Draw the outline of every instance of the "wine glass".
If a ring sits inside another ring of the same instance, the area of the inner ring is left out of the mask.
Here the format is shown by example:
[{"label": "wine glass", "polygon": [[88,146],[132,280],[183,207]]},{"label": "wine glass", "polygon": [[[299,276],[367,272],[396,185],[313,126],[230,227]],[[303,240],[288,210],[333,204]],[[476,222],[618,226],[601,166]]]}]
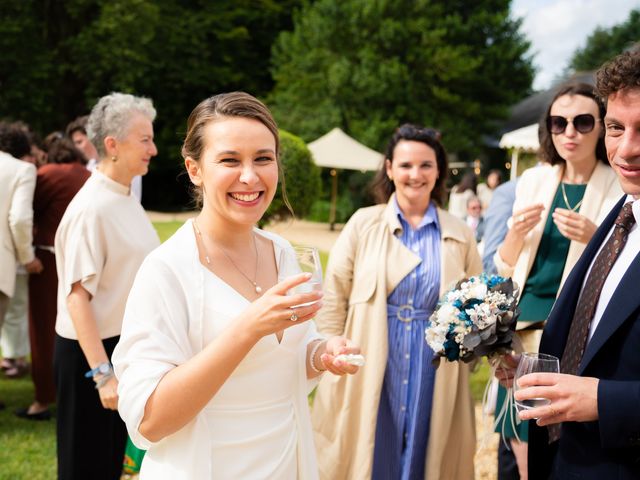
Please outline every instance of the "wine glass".
[{"label": "wine glass", "polygon": [[[311,273],[311,278],[307,281],[289,290],[289,294],[309,293],[313,291],[318,291],[322,290],[322,267],[319,254],[318,249],[314,247],[304,246],[296,246],[290,249],[281,249],[279,263],[279,280],[302,273]],[[297,307],[310,305],[315,302],[311,302],[295,306]]]},{"label": "wine glass", "polygon": [[[540,353],[532,353],[524,352],[521,356],[514,378],[514,391],[519,390],[517,382],[519,378],[527,374],[539,372],[559,373],[559,360],[556,356]],[[519,412],[545,405],[549,405],[551,401],[545,398],[535,398],[519,401],[515,401],[516,408]]]}]

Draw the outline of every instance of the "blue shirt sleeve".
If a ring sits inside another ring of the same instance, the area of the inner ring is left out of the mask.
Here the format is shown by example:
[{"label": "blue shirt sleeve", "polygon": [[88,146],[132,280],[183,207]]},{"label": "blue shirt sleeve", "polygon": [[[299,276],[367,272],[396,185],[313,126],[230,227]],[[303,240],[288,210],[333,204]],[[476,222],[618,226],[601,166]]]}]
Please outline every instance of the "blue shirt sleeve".
[{"label": "blue shirt sleeve", "polygon": [[483,269],[488,274],[496,274],[497,270],[494,263],[493,258],[498,248],[503,241],[508,229],[507,224],[508,219],[511,218],[513,205],[515,198],[516,180],[512,180],[497,187],[494,192],[491,202],[484,217],[484,239],[485,243],[483,257]]}]

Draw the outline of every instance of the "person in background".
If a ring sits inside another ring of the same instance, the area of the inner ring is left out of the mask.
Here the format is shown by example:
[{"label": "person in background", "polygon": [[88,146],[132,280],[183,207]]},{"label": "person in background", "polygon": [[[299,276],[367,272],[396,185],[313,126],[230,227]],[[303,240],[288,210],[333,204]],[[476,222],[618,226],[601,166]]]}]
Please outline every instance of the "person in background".
[{"label": "person in background", "polygon": [[484,219],[482,213],[483,211],[482,206],[478,197],[470,197],[467,203],[467,214],[465,218],[465,222],[472,231],[478,243],[482,240],[485,228],[484,223]]},{"label": "person in background", "polygon": [[87,135],[86,126],[89,117],[86,115],[78,117],[67,125],[66,130],[66,135],[73,143],[76,148],[83,153],[87,160],[86,168],[91,172],[95,170],[98,163],[98,153],[95,147]]},{"label": "person in background", "polygon": [[471,171],[464,174],[460,182],[453,187],[450,194],[449,199],[448,212],[461,219],[465,218],[467,214],[467,201],[472,197],[476,197],[477,185],[477,177],[474,172]]},{"label": "person in background", "polygon": [[[541,121],[542,125],[540,155],[548,164],[529,169],[518,180],[512,216],[506,236],[493,258],[499,275],[512,278],[520,290],[518,303],[521,312],[516,329],[526,352],[536,352],[544,323],[562,285],[600,223],[622,193],[614,172],[607,163],[603,137],[604,106],[591,85],[580,83],[572,83],[559,86]],[[520,478],[526,478],[527,422],[518,425],[519,442],[509,422],[502,422],[495,430],[504,434],[513,449],[517,461]],[[506,390],[500,388],[497,411],[500,411]]]},{"label": "person in background", "polygon": [[123,93],[113,93],[101,98],[93,108],[87,124],[88,137],[97,149],[100,160],[97,168],[70,202],[59,224],[54,241],[56,266],[58,275],[57,315],[55,327],[54,366],[57,403],[57,450],[59,479],[96,479],[115,480],[120,478],[127,435],[125,426],[118,414],[117,382],[110,361],[112,352],[119,339],[126,300],[138,268],[147,254],[159,244],[159,239],[145,212],[131,191],[131,181],[134,175],[143,175],[147,173],[151,159],[157,154],[152,125],[156,112],[150,100]]},{"label": "person in background", "polygon": [[511,217],[515,196],[517,179],[511,180],[496,187],[489,206],[484,215],[484,223],[485,233],[483,238],[484,242],[484,247],[482,256],[483,268],[484,272],[488,274],[498,274],[493,259],[498,247],[501,245],[508,230],[508,221]]},{"label": "person in background", "polygon": [[57,275],[54,244],[54,238],[59,223],[69,203],[91,175],[84,166],[86,160],[83,154],[75,148],[71,141],[60,136],[55,142],[51,142],[48,152],[49,163],[38,169],[33,205],[34,211],[34,243],[37,256],[45,267],[42,273],[29,279],[29,336],[31,347],[31,372],[35,390],[35,400],[28,406],[15,411],[18,417],[33,420],[47,420],[52,416],[48,407],[56,401],[53,368],[58,279]]},{"label": "person in background", "polygon": [[[86,168],[92,173],[97,167],[99,160],[97,151],[87,134],[87,123],[89,118],[87,115],[78,117],[67,125],[66,132],[66,136],[73,142],[77,149],[83,153],[87,160]],[[132,178],[131,190],[138,200],[141,201],[142,195],[142,175],[137,175]]]},{"label": "person in background", "polygon": [[187,172],[203,207],[196,218],[186,222],[172,237],[147,257],[137,276],[127,303],[121,339],[114,354],[114,364],[119,381],[120,410],[135,444],[148,449],[141,468],[141,478],[176,480],[207,479],[316,479],[317,469],[308,412],[308,394],[324,371],[337,375],[356,372],[358,368],[335,357],[343,353],[358,353],[359,349],[342,336],[322,338],[311,321],[322,305],[320,291],[286,294],[311,278],[299,273],[298,265],[290,269],[281,254],[293,254],[290,244],[280,237],[255,228],[280,186],[286,192],[279,159],[279,132],[267,106],[242,91],[213,96],[201,102],[190,115],[182,151]]},{"label": "person in background", "polygon": [[[23,265],[29,274],[41,273],[43,266],[35,256],[32,244],[32,231],[33,213],[32,204],[36,178],[36,170],[34,165],[18,159],[30,154],[30,146],[28,138],[22,130],[15,125],[0,121],[0,191],[4,193],[0,197],[0,242],[3,246],[0,250],[0,330],[4,322],[10,299],[14,296],[16,284],[16,274],[18,265]],[[0,408],[4,408],[5,404],[0,401]]]},{"label": "person in background", "polygon": [[321,332],[330,335],[347,335],[360,345],[367,360],[362,375],[338,378],[325,377],[320,381],[314,401],[312,417],[322,479],[436,479],[445,480],[472,479],[474,475],[475,431],[474,410],[469,388],[469,366],[461,362],[442,362],[436,371],[432,363],[433,355],[424,338],[426,324],[441,295],[459,279],[481,273],[481,263],[473,234],[463,221],[442,210],[448,169],[445,150],[431,130],[405,123],[395,131],[386,150],[386,160],[374,179],[373,188],[379,205],[358,210],[347,223],[331,251],[326,275],[324,305],[316,321]]},{"label": "person in background", "polygon": [[491,202],[492,195],[497,187],[503,183],[503,175],[501,170],[495,169],[491,169],[487,175],[486,179],[486,183],[480,183],[477,187],[477,195],[481,202],[483,212],[487,210]]},{"label": "person in background", "polygon": [[[29,364],[27,358],[30,352],[28,332],[28,283],[29,275],[23,265],[17,265],[14,294],[9,302],[0,334],[0,349],[2,353],[2,360],[0,364],[0,368],[8,379],[16,379],[25,376],[29,371]],[[37,148],[33,143],[35,137],[29,126],[25,122],[18,121],[11,124],[13,129],[22,131],[30,147],[29,153],[19,156],[24,151],[22,143],[17,141],[5,147],[7,153],[38,168]]]}]

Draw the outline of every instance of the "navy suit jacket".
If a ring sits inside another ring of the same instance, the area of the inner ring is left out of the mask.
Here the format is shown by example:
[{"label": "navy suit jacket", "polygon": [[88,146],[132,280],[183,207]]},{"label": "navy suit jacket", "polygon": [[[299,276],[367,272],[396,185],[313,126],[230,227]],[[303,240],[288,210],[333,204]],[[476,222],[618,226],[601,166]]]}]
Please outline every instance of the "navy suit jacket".
[{"label": "navy suit jacket", "polygon": [[[629,266],[608,304],[598,325],[587,346],[577,375],[600,378],[598,389],[598,420],[593,422],[563,422],[560,440],[548,446],[548,430],[530,421],[529,444],[529,478],[533,480],[550,478],[567,479],[640,479],[640,254]],[[599,227],[567,279],[545,325],[539,351],[561,358],[585,275],[600,246],[607,240],[609,232],[626,198],[619,201]]]}]

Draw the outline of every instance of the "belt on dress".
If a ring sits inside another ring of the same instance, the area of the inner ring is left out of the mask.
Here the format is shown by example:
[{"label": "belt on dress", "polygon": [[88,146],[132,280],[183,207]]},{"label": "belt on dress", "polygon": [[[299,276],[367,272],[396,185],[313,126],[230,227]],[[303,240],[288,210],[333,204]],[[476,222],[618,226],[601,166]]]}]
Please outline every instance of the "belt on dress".
[{"label": "belt on dress", "polygon": [[428,320],[430,315],[431,315],[432,311],[424,309],[418,309],[409,304],[406,304],[399,306],[387,304],[388,317],[395,316],[402,322],[408,323],[414,320]]}]

